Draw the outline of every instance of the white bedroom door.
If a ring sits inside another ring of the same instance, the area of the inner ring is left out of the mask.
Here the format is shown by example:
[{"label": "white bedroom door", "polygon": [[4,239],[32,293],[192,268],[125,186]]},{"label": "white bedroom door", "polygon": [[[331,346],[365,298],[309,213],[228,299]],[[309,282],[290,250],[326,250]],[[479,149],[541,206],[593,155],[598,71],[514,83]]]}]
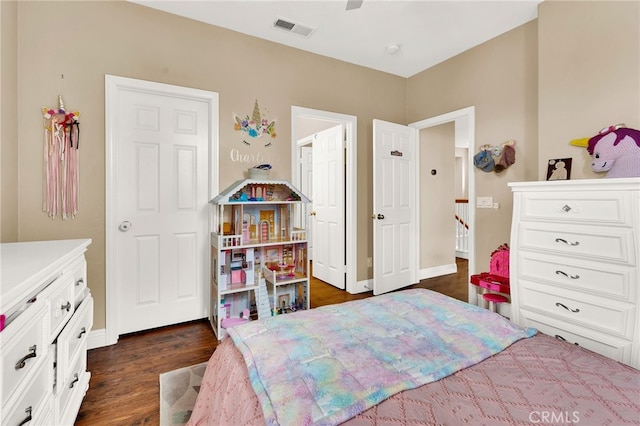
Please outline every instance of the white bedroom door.
[{"label": "white bedroom door", "polygon": [[313,223],[313,276],[340,289],[345,289],[345,205],[344,194],[345,188],[344,145],[344,128],[342,124],[316,133],[313,140],[313,197],[312,201],[314,214],[310,217]]},{"label": "white bedroom door", "polygon": [[118,225],[116,236],[117,252],[117,323],[118,335],[206,317],[208,250],[208,197],[210,110],[207,101],[159,93],[134,90],[120,90],[117,100],[117,154],[115,158],[117,205],[115,215]]},{"label": "white bedroom door", "polygon": [[[312,145],[300,146],[300,154],[301,158],[300,165],[300,191],[311,200],[313,200],[313,150]],[[303,227],[307,224],[307,234],[308,246],[307,255],[309,260],[313,262],[313,228],[314,222],[311,217],[311,213],[313,212],[313,204],[303,204],[301,207],[301,213],[300,223]]]},{"label": "white bedroom door", "polygon": [[416,262],[418,249],[417,238],[416,186],[417,130],[413,128],[379,120],[373,120],[373,244],[373,294],[377,295],[414,284],[417,280]]}]

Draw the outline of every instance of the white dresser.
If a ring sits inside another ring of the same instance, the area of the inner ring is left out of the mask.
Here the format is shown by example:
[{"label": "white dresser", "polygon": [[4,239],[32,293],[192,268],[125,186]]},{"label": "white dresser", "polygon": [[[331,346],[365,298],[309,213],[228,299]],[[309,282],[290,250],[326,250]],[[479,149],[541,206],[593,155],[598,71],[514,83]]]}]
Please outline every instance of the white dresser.
[{"label": "white dresser", "polygon": [[581,346],[640,369],[640,292],[639,288],[640,242],[640,178],[563,181],[509,183],[514,195],[511,235],[510,279],[512,302],[512,320],[520,325],[534,327],[542,332]]},{"label": "white dresser", "polygon": [[4,329],[0,331],[0,425],[73,425],[89,383],[90,374],[87,370],[87,337],[93,322],[93,300],[87,286],[85,252],[92,240],[88,239],[67,240],[0,244],[0,314],[5,316]]}]

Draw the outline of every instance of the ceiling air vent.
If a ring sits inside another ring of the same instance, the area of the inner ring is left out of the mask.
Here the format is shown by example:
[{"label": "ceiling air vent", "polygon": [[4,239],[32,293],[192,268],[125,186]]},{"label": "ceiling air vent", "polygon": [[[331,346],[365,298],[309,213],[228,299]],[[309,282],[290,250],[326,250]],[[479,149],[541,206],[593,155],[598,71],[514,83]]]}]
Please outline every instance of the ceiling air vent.
[{"label": "ceiling air vent", "polygon": [[274,27],[279,29],[306,37],[310,36],[314,29],[314,28],[298,23],[293,22],[284,19],[278,18],[274,23]]}]

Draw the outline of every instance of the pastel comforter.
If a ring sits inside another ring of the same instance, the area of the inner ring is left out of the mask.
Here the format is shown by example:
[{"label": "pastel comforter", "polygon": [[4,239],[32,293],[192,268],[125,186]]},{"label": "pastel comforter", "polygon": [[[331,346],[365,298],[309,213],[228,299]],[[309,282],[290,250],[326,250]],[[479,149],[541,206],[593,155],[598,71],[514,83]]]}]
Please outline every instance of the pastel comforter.
[{"label": "pastel comforter", "polygon": [[[577,418],[602,420],[615,418],[616,422],[639,422],[640,374],[637,370],[545,336],[528,338],[534,331],[520,329],[499,316],[426,290],[410,290],[252,323],[230,330],[236,345],[228,338],[217,348],[209,363],[190,424],[334,424],[346,421],[350,424],[374,424],[384,422],[435,424],[485,423],[490,424],[541,423],[542,416],[556,416],[553,421],[576,422]],[[268,336],[268,343],[259,336]]]}]

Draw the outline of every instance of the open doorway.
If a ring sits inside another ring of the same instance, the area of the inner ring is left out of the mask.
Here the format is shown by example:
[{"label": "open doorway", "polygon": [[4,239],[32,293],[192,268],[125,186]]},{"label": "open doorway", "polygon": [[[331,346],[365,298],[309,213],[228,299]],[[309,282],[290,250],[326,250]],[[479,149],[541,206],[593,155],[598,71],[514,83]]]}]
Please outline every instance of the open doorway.
[{"label": "open doorway", "polygon": [[[462,169],[465,173],[464,179],[466,192],[469,201],[475,199],[475,178],[473,167],[473,156],[475,144],[475,107],[469,107],[410,124],[410,126],[416,128],[419,132],[424,129],[432,128],[450,123],[453,123],[455,146],[456,150],[466,149],[466,167]],[[468,206],[468,222],[469,230],[467,238],[468,275],[475,273],[475,235],[476,231],[475,220],[475,204],[471,201]],[[477,291],[475,287],[469,283],[469,295],[468,299],[469,303],[477,305]],[[418,147],[420,151],[427,151],[431,148],[423,138],[419,138]],[[453,271],[440,271],[442,275]]]},{"label": "open doorway", "polygon": [[[309,169],[308,163],[313,156],[313,136],[332,127],[342,126],[340,141],[344,154],[344,164],[332,173],[342,173],[344,178],[344,184],[322,199],[330,198],[341,199],[344,210],[340,216],[343,222],[342,231],[337,235],[331,235],[331,238],[319,239],[315,237],[311,227],[311,236],[312,256],[318,254],[320,250],[328,250],[322,244],[330,244],[338,248],[344,253],[341,273],[341,279],[331,283],[339,288],[345,289],[351,293],[356,293],[356,278],[357,240],[356,236],[357,184],[356,178],[357,172],[356,164],[357,154],[357,117],[332,112],[292,106],[291,179],[292,184],[305,193],[305,189],[311,192],[309,183],[313,182],[313,168]],[[312,206],[309,212],[298,212],[296,219],[299,225],[310,224],[309,215],[313,214],[313,198],[319,198],[321,194],[307,194],[312,201]]]}]

